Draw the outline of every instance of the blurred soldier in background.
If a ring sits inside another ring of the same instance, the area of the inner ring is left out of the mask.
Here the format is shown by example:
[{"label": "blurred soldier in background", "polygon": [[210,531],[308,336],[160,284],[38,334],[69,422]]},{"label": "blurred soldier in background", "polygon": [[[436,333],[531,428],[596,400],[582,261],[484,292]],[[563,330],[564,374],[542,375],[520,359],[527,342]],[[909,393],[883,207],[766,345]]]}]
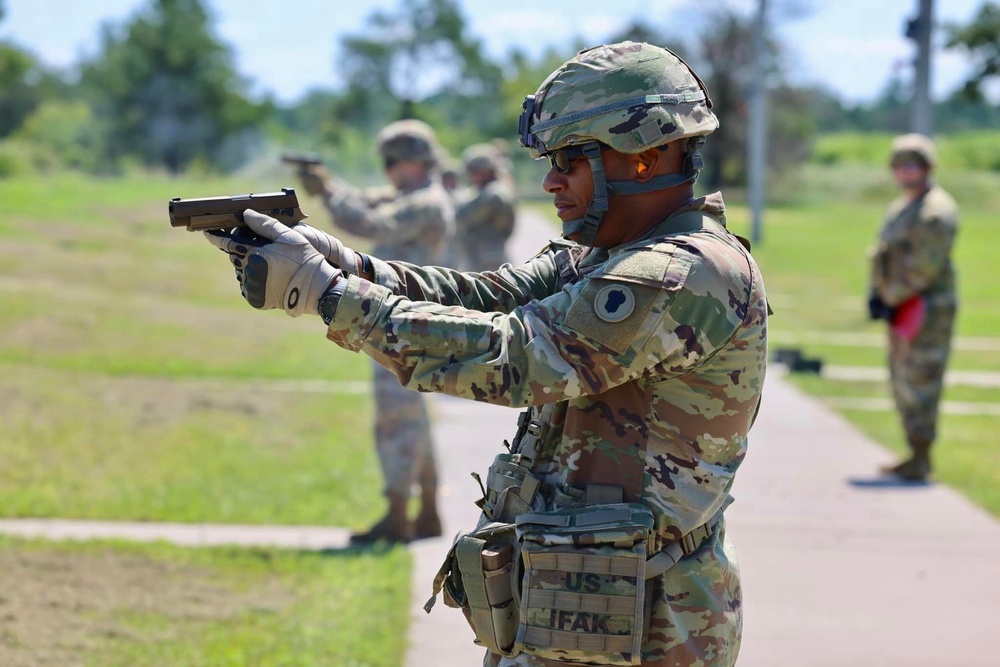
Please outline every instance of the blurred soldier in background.
[{"label": "blurred soldier in background", "polygon": [[693,184],[702,167],[700,145],[719,126],[705,85],[689,66],[665,48],[624,41],[581,52],[556,70],[525,101],[519,124],[522,144],[551,165],[542,183],[563,223],[563,235],[523,265],[479,273],[385,261],[346,250],[338,240],[301,223],[293,229],[253,210],[243,213],[249,227],[272,242],[251,248],[226,235],[208,235],[209,241],[229,254],[246,299],[260,309],[283,308],[290,316],[321,315],[328,339],[345,349],[367,353],[411,387],[522,409],[516,434],[490,466],[479,505],[483,512],[476,532],[460,536],[435,582],[449,604],[463,607],[492,667],[540,667],[563,664],[732,667],[739,653],[743,607],[739,571],[726,538],[725,510],[760,401],[767,355],[767,309],[763,280],[746,244],[725,229],[726,209],[720,192],[695,198]]},{"label": "blurred soldier in background", "polygon": [[442,185],[447,192],[454,197],[461,185],[460,173],[461,167],[461,162],[453,157],[449,156],[444,156],[441,161],[441,179]]},{"label": "blurred soldier in background", "polygon": [[[393,189],[379,188],[363,192],[338,179],[334,179],[320,166],[307,167],[299,174],[308,193],[323,197],[336,225],[347,232],[374,241],[373,252],[376,256],[420,265],[440,265],[453,234],[454,218],[452,201],[440,183],[436,172],[440,150],[432,129],[420,120],[404,120],[385,126],[377,136],[377,147]],[[401,542],[440,535],[442,529],[436,506],[437,474],[426,401],[422,394],[403,388],[394,374],[373,362],[375,399],[375,440],[385,482],[385,492],[389,505],[388,514],[367,532],[352,536],[353,543],[364,543],[380,540]],[[420,486],[421,509],[412,525],[407,518],[407,505],[415,482]]]},{"label": "blurred soldier in background", "polygon": [[891,168],[903,194],[890,205],[880,232],[877,246],[871,253],[871,275],[869,299],[870,317],[888,320],[889,367],[893,394],[911,453],[909,458],[882,471],[906,481],[925,481],[931,470],[930,449],[935,438],[938,412],[957,308],[956,277],[950,256],[957,228],[957,205],[950,195],[930,180],[935,164],[935,146],[929,138],[916,133],[896,137],[892,145]]},{"label": "blurred soldier in background", "polygon": [[504,246],[514,231],[515,219],[516,195],[508,159],[494,143],[483,143],[471,146],[463,152],[462,159],[470,186],[458,197],[456,213],[456,243],[460,259],[459,268],[470,271],[486,271],[495,269],[509,261]]}]

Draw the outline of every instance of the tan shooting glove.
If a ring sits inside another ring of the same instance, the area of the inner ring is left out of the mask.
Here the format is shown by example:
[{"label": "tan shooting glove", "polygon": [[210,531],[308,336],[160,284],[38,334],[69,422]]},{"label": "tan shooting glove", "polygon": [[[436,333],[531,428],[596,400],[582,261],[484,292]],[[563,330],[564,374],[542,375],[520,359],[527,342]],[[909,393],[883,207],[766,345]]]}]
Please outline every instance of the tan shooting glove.
[{"label": "tan shooting glove", "polygon": [[339,268],[346,274],[353,274],[357,273],[359,255],[350,248],[343,245],[339,239],[327,233],[303,223],[294,226],[294,230],[302,235],[317,251],[325,257],[328,262]]},{"label": "tan shooting glove", "polygon": [[304,165],[299,171],[299,176],[307,193],[314,196],[322,196],[327,197],[333,193],[333,187],[331,177],[325,168],[321,165]]},{"label": "tan shooting glove", "polygon": [[318,299],[343,272],[329,263],[310,243],[303,235],[270,217],[249,209],[243,212],[244,220],[251,231],[261,238],[254,238],[238,230],[228,235],[205,232],[205,236],[213,245],[227,253],[235,268],[242,295],[256,309],[270,309],[281,308],[293,318],[305,313],[318,314]]}]

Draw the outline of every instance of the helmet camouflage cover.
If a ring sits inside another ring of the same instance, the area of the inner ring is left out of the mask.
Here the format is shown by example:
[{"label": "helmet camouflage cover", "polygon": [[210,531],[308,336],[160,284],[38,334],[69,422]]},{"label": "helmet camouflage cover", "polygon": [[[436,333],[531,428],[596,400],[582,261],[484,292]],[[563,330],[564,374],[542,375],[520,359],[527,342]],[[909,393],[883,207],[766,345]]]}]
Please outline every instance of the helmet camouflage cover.
[{"label": "helmet camouflage cover", "polygon": [[378,150],[383,159],[406,160],[437,164],[440,151],[433,129],[424,122],[413,119],[409,119],[391,123],[380,130],[376,138]]},{"label": "helmet camouflage cover", "polygon": [[922,161],[928,167],[934,166],[936,159],[934,142],[929,137],[916,133],[897,136],[893,141],[891,159],[915,157]]},{"label": "helmet camouflage cover", "polygon": [[522,145],[531,149],[532,157],[539,158],[552,151],[578,144],[599,141],[622,153],[636,153],[680,139],[708,135],[719,126],[707,89],[690,67],[674,53],[660,46],[627,41],[582,51],[551,74],[541,85],[535,95],[526,98],[519,128]]}]

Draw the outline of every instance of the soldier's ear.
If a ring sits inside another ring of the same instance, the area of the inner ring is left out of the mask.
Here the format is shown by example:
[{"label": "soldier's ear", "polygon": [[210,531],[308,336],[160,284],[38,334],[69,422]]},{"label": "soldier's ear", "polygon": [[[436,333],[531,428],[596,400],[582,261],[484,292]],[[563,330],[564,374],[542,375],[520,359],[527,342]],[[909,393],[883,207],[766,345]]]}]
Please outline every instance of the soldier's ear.
[{"label": "soldier's ear", "polygon": [[633,180],[640,183],[648,181],[656,175],[658,167],[664,154],[656,148],[652,148],[632,156],[635,168],[635,175]]}]

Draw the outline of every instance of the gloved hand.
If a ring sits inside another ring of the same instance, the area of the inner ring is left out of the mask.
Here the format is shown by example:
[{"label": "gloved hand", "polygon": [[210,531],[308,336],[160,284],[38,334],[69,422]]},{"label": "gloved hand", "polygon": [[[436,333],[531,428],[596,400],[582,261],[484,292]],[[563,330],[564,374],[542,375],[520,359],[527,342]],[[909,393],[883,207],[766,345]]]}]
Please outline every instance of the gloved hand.
[{"label": "gloved hand", "polygon": [[357,273],[358,255],[350,248],[344,246],[338,238],[304,223],[294,226],[294,230],[306,238],[310,245],[323,255],[328,262],[341,269],[344,273],[349,275]]},{"label": "gloved hand", "polygon": [[299,172],[299,176],[307,193],[315,196],[319,195],[328,196],[333,192],[332,182],[329,174],[322,165],[304,165]]},{"label": "gloved hand", "polygon": [[869,293],[868,302],[868,308],[870,319],[875,320],[881,319],[890,320],[893,315],[893,309],[884,303],[880,297],[873,291]]},{"label": "gloved hand", "polygon": [[250,305],[258,309],[270,309],[281,308],[293,318],[305,313],[318,314],[318,300],[335,280],[343,277],[343,272],[329,263],[310,243],[306,237],[271,217],[249,209],[243,212],[244,220],[251,231],[261,238],[253,238],[238,231],[231,234],[204,233],[210,243],[229,254],[241,287],[241,293]]}]

